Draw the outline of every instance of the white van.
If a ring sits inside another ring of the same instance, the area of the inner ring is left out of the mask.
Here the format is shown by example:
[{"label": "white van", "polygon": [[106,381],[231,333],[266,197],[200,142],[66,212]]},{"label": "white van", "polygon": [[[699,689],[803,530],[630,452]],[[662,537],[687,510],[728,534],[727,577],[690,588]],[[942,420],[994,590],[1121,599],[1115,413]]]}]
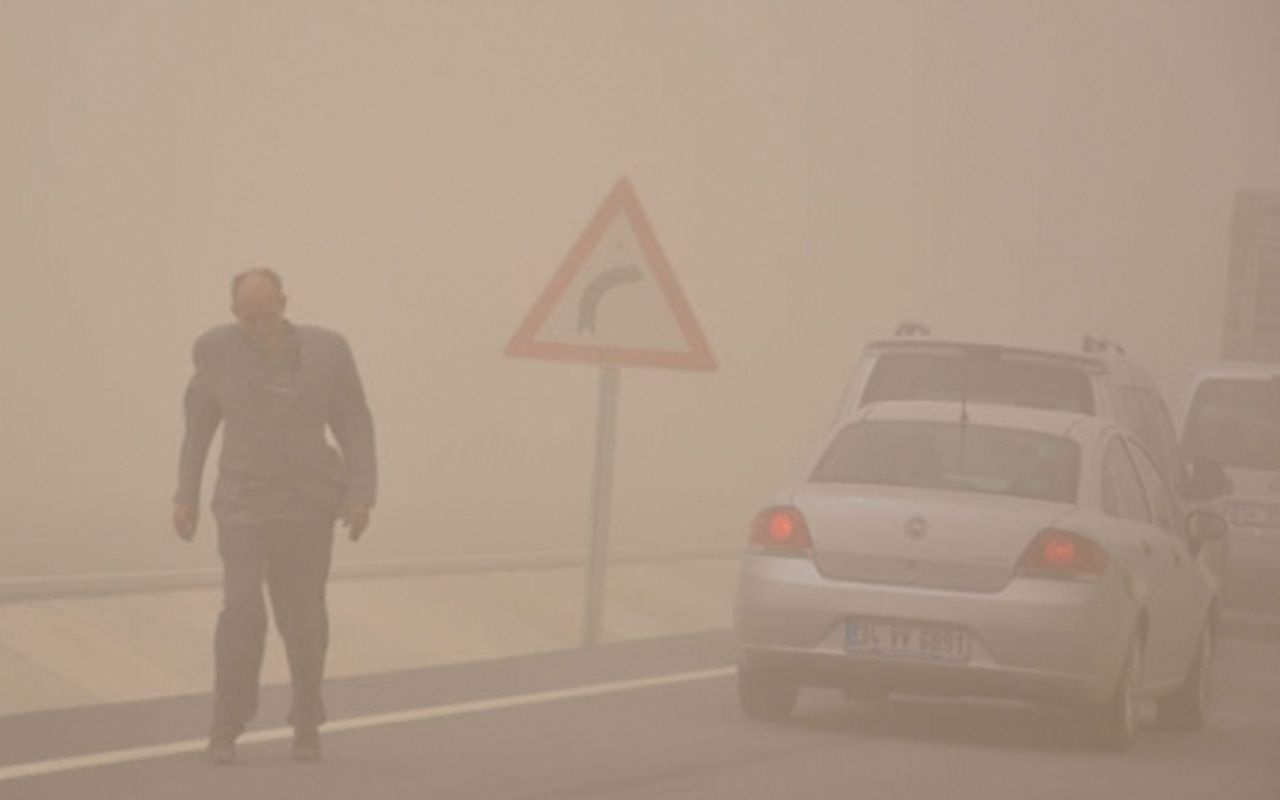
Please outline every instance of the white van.
[{"label": "white van", "polygon": [[1280,364],[1256,363],[1223,363],[1202,368],[1195,377],[1183,411],[1182,444],[1188,454],[1216,461],[1225,468],[1232,486],[1230,494],[1221,501],[1221,510],[1231,526],[1233,547],[1250,540],[1274,545],[1276,557],[1280,559]]}]

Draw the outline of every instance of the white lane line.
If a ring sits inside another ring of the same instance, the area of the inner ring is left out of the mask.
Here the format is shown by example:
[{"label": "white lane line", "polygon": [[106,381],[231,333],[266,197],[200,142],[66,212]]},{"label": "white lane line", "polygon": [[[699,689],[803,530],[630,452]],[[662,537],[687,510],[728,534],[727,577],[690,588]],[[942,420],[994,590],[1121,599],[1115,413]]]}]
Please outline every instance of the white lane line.
[{"label": "white lane line", "polygon": [[[349,718],[328,722],[322,727],[325,733],[355,730],[555,702],[563,700],[598,696],[689,682],[725,678],[735,673],[734,666],[708,669],[514,695]],[[24,763],[0,767],[0,782],[15,779],[139,761],[202,751],[206,745],[206,739],[190,739],[175,742]],[[258,743],[292,738],[292,728],[281,727],[246,733],[239,738],[239,743]]]}]

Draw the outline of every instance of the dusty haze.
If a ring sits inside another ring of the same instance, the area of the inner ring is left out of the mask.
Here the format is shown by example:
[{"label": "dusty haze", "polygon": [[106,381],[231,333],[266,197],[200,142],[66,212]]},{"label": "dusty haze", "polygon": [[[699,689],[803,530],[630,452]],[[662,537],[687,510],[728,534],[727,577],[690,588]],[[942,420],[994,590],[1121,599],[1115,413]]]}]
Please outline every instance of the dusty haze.
[{"label": "dusty haze", "polygon": [[721,365],[713,374],[626,369],[622,376],[613,535],[621,549],[738,543],[755,506],[790,478],[829,416],[860,345],[907,317],[929,321],[936,331],[1074,348],[1085,331],[1121,340],[1176,399],[1192,367],[1217,353],[1233,194],[1239,187],[1280,185],[1280,5],[1273,2],[912,3],[782,2],[300,3],[2,2],[0,6],[0,262],[2,266],[0,464],[0,573],[72,572],[215,563],[208,512],[195,547],[183,547],[167,528],[191,340],[204,328],[229,320],[227,282],[237,270],[264,263],[283,273],[293,320],[339,328],[355,347],[378,427],[383,483],[373,529],[358,549],[343,543],[338,559],[581,548],[586,538],[597,368],[502,358],[502,349],[612,184],[629,176]]}]

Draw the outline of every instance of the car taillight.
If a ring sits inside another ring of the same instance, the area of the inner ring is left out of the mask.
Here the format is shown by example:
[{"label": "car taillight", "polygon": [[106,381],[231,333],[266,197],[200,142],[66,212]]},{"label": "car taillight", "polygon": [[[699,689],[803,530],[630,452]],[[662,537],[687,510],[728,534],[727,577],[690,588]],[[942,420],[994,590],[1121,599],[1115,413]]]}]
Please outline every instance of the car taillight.
[{"label": "car taillight", "polygon": [[783,554],[806,555],[812,553],[812,543],[806,521],[799,510],[791,506],[774,506],[763,510],[755,517],[751,534],[751,544],[754,548]]},{"label": "car taillight", "polygon": [[1100,577],[1106,572],[1109,561],[1108,553],[1096,542],[1075,532],[1050,528],[1042,531],[1033,539],[1020,559],[1017,570],[1020,575],[1036,577],[1071,579],[1091,579]]}]

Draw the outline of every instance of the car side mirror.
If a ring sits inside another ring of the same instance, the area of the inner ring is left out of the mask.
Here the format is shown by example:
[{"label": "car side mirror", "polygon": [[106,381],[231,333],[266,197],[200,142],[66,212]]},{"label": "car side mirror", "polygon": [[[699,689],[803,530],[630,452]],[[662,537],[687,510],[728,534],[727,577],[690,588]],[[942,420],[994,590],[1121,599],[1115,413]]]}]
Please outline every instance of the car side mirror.
[{"label": "car side mirror", "polygon": [[1187,530],[1192,551],[1196,553],[1206,544],[1210,542],[1223,540],[1228,536],[1229,524],[1223,516],[1215,511],[1204,509],[1197,509],[1190,512],[1187,516]]},{"label": "car side mirror", "polygon": [[1232,488],[1231,482],[1220,462],[1198,455],[1190,460],[1190,476],[1184,487],[1184,494],[1189,500],[1206,501],[1231,493]]}]

